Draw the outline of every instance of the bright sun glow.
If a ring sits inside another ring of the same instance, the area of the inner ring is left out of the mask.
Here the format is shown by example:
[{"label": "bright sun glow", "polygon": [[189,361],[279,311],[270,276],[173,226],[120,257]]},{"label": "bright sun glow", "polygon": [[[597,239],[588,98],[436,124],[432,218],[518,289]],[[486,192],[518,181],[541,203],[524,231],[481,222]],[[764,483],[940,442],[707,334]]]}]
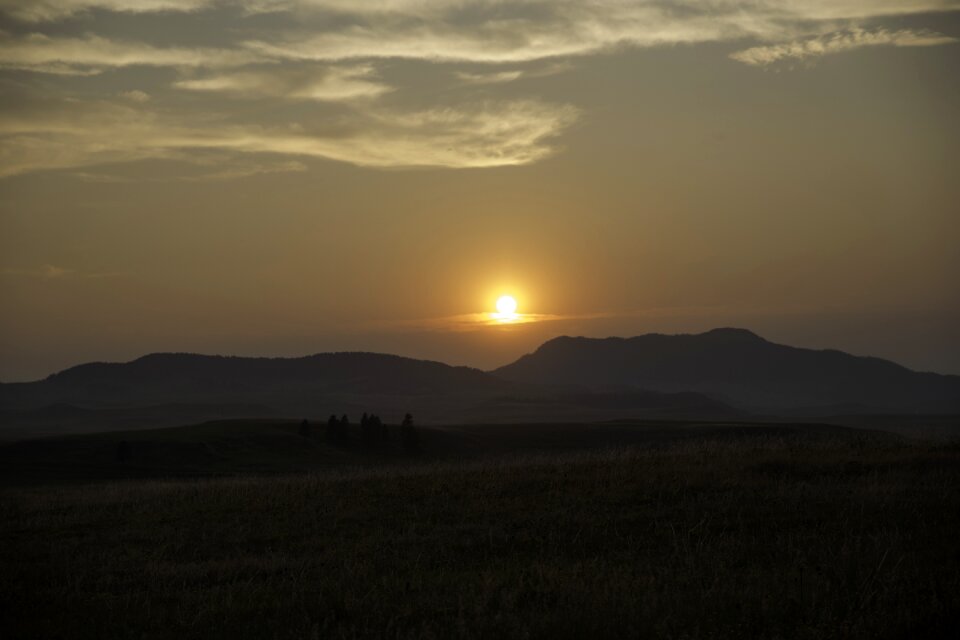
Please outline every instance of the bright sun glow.
[{"label": "bright sun glow", "polygon": [[502,315],[508,316],[515,315],[517,307],[517,302],[512,296],[504,295],[499,298],[496,303],[496,307],[499,313]]},{"label": "bright sun glow", "polygon": [[518,306],[516,300],[512,296],[504,295],[499,297],[496,304],[497,313],[493,315],[500,321],[510,321],[516,319],[517,315],[516,311]]}]

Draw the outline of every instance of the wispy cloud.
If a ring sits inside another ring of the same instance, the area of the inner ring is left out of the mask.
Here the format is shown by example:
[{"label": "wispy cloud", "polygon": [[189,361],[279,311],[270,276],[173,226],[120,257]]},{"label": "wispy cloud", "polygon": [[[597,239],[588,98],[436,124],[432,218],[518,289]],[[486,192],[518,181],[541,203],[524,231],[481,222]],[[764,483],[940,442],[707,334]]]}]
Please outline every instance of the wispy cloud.
[{"label": "wispy cloud", "polygon": [[743,63],[755,66],[765,66],[784,61],[800,61],[854,50],[866,47],[885,46],[908,47],[925,47],[957,43],[957,39],[930,31],[902,30],[891,31],[880,29],[869,31],[858,29],[835,33],[809,39],[773,45],[755,47],[733,53],[730,57]]},{"label": "wispy cloud", "polygon": [[342,26],[329,32],[312,28],[293,30],[270,40],[251,38],[244,45],[269,56],[282,59],[335,61],[354,59],[398,58],[500,64],[513,64],[551,58],[581,56],[623,47],[645,47],[752,39],[770,43],[818,35],[879,17],[960,9],[956,0],[714,0],[710,1],[616,0],[482,0],[467,2],[460,0],[388,0],[361,2],[334,0],[277,1],[259,4],[274,11],[298,11],[302,14],[332,12],[344,19]]},{"label": "wispy cloud", "polygon": [[376,111],[365,114],[350,133],[338,137],[315,135],[298,129],[278,130],[248,127],[229,127],[214,132],[190,132],[181,137],[166,137],[161,144],[173,147],[208,147],[248,152],[277,153],[332,159],[368,167],[427,167],[472,168],[528,164],[551,154],[554,150],[548,142],[575,120],[578,111],[572,107],[531,101],[514,101],[452,107],[413,112]]},{"label": "wispy cloud", "polygon": [[[239,26],[221,47],[161,47],[139,42],[123,42],[96,35],[53,36],[37,33],[4,37],[0,44],[0,66],[48,73],[91,74],[109,68],[138,65],[190,68],[226,68],[284,60],[320,61],[369,60],[392,58],[496,64],[514,64],[551,58],[581,56],[622,47],[645,47],[752,39],[765,44],[752,50],[751,59],[772,55],[813,55],[818,46],[830,46],[824,34],[860,29],[868,21],[890,16],[960,10],[958,0],[509,0],[238,0],[232,3],[215,0],[0,0],[0,12],[38,24],[92,10],[136,13],[221,11],[223,19]],[[516,70],[488,73],[465,72],[465,78],[493,83],[516,79]],[[940,43],[924,32],[899,31],[901,46]],[[288,16],[268,31],[258,30],[254,16],[267,11]],[[775,50],[761,51],[771,42]]]},{"label": "wispy cloud", "polygon": [[[306,171],[307,167],[304,163],[294,160],[280,160],[237,158],[222,154],[214,154],[209,158],[198,158],[198,153],[182,154],[168,157],[187,164],[190,168],[190,172],[161,176],[123,175],[106,171],[76,171],[71,174],[86,182],[117,184],[122,183],[167,182],[190,182],[195,183],[228,181],[240,178],[281,173],[297,173]],[[206,170],[196,171],[197,165]],[[211,167],[222,167],[216,170]]]},{"label": "wispy cloud", "polygon": [[[99,36],[57,37],[33,34],[0,44],[0,61],[6,67],[58,73],[89,73],[99,69],[132,65],[195,67],[228,67],[269,60],[343,61],[395,58],[511,64],[560,57],[581,56],[625,46],[644,47],[751,39],[767,42],[788,42],[860,25],[864,21],[889,16],[960,10],[957,0],[673,0],[473,0],[240,0],[228,3],[211,0],[0,0],[0,12],[38,24],[92,10],[138,13],[228,11],[224,19],[239,21],[238,38],[227,48],[166,48],[131,42],[116,42]],[[245,17],[267,12],[297,16],[265,37],[257,37],[256,23],[244,24]]]},{"label": "wispy cloud", "polygon": [[459,71],[454,74],[459,80],[466,84],[481,85],[503,84],[517,81],[523,78],[537,78],[560,74],[573,69],[574,65],[567,63],[554,63],[540,68],[528,69],[514,69],[491,71],[474,72]]},{"label": "wispy cloud", "polygon": [[207,67],[218,68],[243,66],[264,60],[261,55],[237,49],[190,48],[180,47],[157,47],[139,42],[118,41],[90,34],[79,37],[53,37],[38,33],[32,33],[19,37],[0,33],[0,68],[15,69],[46,73],[68,75],[94,75],[106,69],[138,65],[164,67],[197,68]]},{"label": "wispy cloud", "polygon": [[521,70],[502,71],[481,73],[463,72],[456,72],[456,77],[462,81],[469,84],[498,84],[512,82],[521,78],[525,73]]},{"label": "wispy cloud", "polygon": [[491,313],[472,313],[443,317],[384,321],[372,323],[367,328],[383,330],[406,331],[449,332],[454,333],[493,329],[508,330],[540,324],[605,317],[596,314],[588,315],[524,314],[516,314],[506,321]]},{"label": "wispy cloud", "polygon": [[337,102],[377,98],[393,88],[377,80],[374,66],[367,64],[345,66],[317,67],[244,71],[177,81],[174,86],[185,90],[226,93],[245,97],[264,98],[282,98]]},{"label": "wispy cloud", "polygon": [[624,45],[643,47],[672,44],[707,42],[752,35],[738,24],[724,19],[670,20],[661,10],[649,7],[639,11],[610,10],[610,15],[555,15],[541,22],[519,18],[487,21],[483,23],[465,26],[449,22],[418,22],[398,27],[391,21],[370,20],[363,24],[328,33],[304,35],[294,33],[277,40],[251,40],[244,43],[246,48],[275,59],[330,61],[361,59],[411,59],[444,62],[465,62],[495,64],[514,64],[559,57],[582,56]]},{"label": "wispy cloud", "polygon": [[[529,164],[555,152],[556,140],[579,116],[575,106],[531,99],[489,99],[504,85],[566,70],[570,59],[623,49],[720,42],[757,45],[731,54],[735,60],[760,67],[782,61],[808,59],[867,46],[931,46],[955,42],[953,37],[920,30],[885,30],[874,23],[885,17],[960,10],[959,0],[0,0],[6,31],[0,31],[0,69],[78,77],[45,79],[44,87],[69,86],[78,98],[60,95],[59,105],[23,109],[14,95],[0,109],[0,176],[47,169],[79,169],[97,164],[183,156],[186,148],[246,154],[277,154],[289,160],[324,158],[370,167],[484,167]],[[430,108],[400,107],[424,102],[411,99],[409,78],[392,59],[449,63],[442,76],[449,85],[434,93]],[[159,12],[187,21],[202,13],[224,26],[207,40],[194,29],[153,34],[144,27]],[[105,75],[87,82],[104,87],[125,67],[152,67],[159,71],[139,75],[135,90],[115,83],[95,101],[96,89],[77,92],[84,76]],[[94,33],[104,12],[131,14],[122,21],[140,25],[126,37]],[[282,109],[235,108],[230,100],[304,102],[283,105],[286,122],[273,115]]]},{"label": "wispy cloud", "polygon": [[148,93],[141,90],[129,90],[120,92],[118,95],[122,98],[135,103],[145,103],[149,101],[151,97]]},{"label": "wispy cloud", "polygon": [[233,124],[202,117],[192,123],[182,115],[174,117],[159,111],[112,102],[83,103],[72,99],[17,114],[0,114],[0,175],[13,175],[33,170],[78,168],[100,164],[149,159],[176,158],[187,148],[332,159],[361,166],[380,167],[487,167],[526,164],[550,155],[554,150],[549,142],[577,118],[576,108],[533,101],[498,101],[417,111],[400,111],[377,108],[352,113],[336,131],[319,131],[292,121],[283,125]]},{"label": "wispy cloud", "polygon": [[63,19],[94,10],[101,10],[128,13],[187,12],[193,12],[214,6],[217,0],[1,0],[0,10],[12,17],[27,22],[43,22]]}]

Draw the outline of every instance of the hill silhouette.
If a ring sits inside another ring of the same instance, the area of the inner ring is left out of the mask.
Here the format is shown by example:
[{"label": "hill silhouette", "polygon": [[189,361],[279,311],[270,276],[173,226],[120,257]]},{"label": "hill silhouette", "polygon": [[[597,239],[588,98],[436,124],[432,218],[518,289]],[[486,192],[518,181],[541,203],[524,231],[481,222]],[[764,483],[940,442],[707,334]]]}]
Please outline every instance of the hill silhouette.
[{"label": "hill silhouette", "polygon": [[833,351],[816,351],[771,343],[744,329],[718,329],[697,335],[647,335],[630,338],[597,339],[561,337],[547,342],[533,353],[492,372],[390,355],[360,352],[319,354],[297,358],[251,358],[169,353],[152,354],[127,363],[91,363],[73,367],[33,383],[0,384],[0,438],[11,439],[35,435],[165,427],[215,420],[251,418],[304,418],[324,421],[330,414],[358,416],[370,410],[396,421],[409,410],[425,423],[515,423],[627,419],[740,420],[752,413],[789,419],[859,414],[960,414],[960,377],[915,372],[891,362]]},{"label": "hill silhouette", "polygon": [[947,413],[960,411],[960,377],[918,372],[879,358],[854,356],[837,350],[812,350],[772,343],[745,329],[723,328],[693,335],[650,334],[629,338],[606,338],[560,337],[547,342],[534,352],[491,373],[505,380],[528,383],[577,385],[594,389],[615,386],[666,392],[688,391],[701,393],[743,409],[758,411],[804,411],[814,413],[855,413],[876,412]]},{"label": "hill silhouette", "polygon": [[158,353],[145,356],[128,363],[89,363],[67,369],[36,383],[0,385],[0,400],[6,408],[34,408],[54,402],[88,406],[120,406],[242,399],[274,394],[344,393],[370,395],[383,394],[415,395],[490,392],[507,389],[512,385],[476,369],[382,354],[358,352],[354,353],[326,353],[297,358],[257,358],[216,356],[180,353]]},{"label": "hill silhouette", "polygon": [[253,358],[179,354],[152,354],[127,363],[91,363],[70,368],[37,382],[0,385],[0,436],[45,434],[172,426],[216,419],[305,417],[324,419],[330,414],[377,412],[392,420],[411,410],[427,422],[582,420],[632,417],[725,418],[740,414],[719,402],[694,393],[664,393],[630,389],[600,392],[511,382],[476,369],[389,355],[359,352],[319,354],[300,358]]}]

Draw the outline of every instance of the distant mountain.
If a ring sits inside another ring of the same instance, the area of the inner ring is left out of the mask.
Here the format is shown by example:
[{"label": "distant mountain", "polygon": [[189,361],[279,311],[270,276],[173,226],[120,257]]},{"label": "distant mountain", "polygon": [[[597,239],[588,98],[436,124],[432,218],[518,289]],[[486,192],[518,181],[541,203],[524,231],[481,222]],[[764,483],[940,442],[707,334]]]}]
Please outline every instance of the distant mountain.
[{"label": "distant mountain", "polygon": [[717,329],[697,335],[671,335],[651,334],[630,338],[593,339],[578,337],[560,337],[543,344],[537,351],[491,373],[505,380],[528,383],[574,385],[595,389],[616,386],[666,392],[698,392],[749,411],[802,411],[821,414],[885,412],[960,413],[960,376],[919,373],[883,359],[855,356],[835,350],[810,350],[772,343],[745,329]]},{"label": "distant mountain", "polygon": [[631,338],[594,339],[562,337],[547,342],[535,352],[493,372],[375,353],[328,353],[296,358],[253,358],[179,354],[152,354],[127,363],[93,363],[77,366],[32,383],[0,384],[0,438],[11,439],[36,435],[174,426],[216,419],[306,417],[316,420],[346,413],[356,422],[362,412],[375,412],[394,422],[410,410],[421,423],[566,422],[623,419],[736,420],[751,414],[816,417],[845,414],[960,413],[960,377],[914,372],[885,360],[857,357],[836,351],[816,351],[775,344],[741,329],[719,329],[698,335],[648,335]]},{"label": "distant mountain", "polygon": [[446,395],[488,393],[511,389],[513,385],[476,369],[449,366],[441,363],[373,353],[328,353],[296,358],[249,358],[167,353],[146,355],[129,363],[93,363],[76,366],[37,382],[0,385],[0,408],[18,410],[34,409],[53,404],[65,404],[88,408],[141,406],[174,403],[217,403],[248,404],[267,399],[285,399],[308,400],[311,395]]},{"label": "distant mountain", "polygon": [[93,363],[77,366],[32,383],[0,384],[0,437],[183,425],[210,419],[308,417],[321,420],[332,413],[347,413],[355,422],[363,412],[375,412],[394,422],[410,410],[423,422],[586,420],[640,417],[703,418],[727,418],[741,414],[721,403],[695,393],[662,393],[630,389],[599,392],[511,382],[476,369],[375,353],[327,353],[298,358],[252,358],[178,354],[152,354],[127,363]]}]

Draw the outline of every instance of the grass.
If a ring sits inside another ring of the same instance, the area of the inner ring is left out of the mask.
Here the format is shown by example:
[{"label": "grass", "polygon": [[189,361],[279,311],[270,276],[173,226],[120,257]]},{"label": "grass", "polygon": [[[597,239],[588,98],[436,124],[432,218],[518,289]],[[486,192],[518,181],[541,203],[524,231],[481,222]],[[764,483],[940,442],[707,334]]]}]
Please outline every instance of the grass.
[{"label": "grass", "polygon": [[[732,438],[797,435],[807,438],[850,437],[864,432],[831,425],[762,423],[727,423],[684,421],[620,421],[597,423],[550,423],[467,425],[419,428],[421,445],[415,456],[404,448],[398,425],[387,426],[387,438],[364,444],[359,425],[351,425],[345,441],[330,442],[324,436],[324,426],[315,422],[307,438],[300,434],[300,420],[226,420],[181,427],[54,436],[0,444],[0,485],[28,485],[178,477],[210,477],[301,473],[348,467],[378,468],[430,461],[489,458],[523,454],[575,452],[635,446],[655,446],[695,438]],[[120,459],[121,442],[127,453]]]},{"label": "grass", "polygon": [[915,443],[869,435],[814,438],[783,434],[732,438],[699,437],[613,451],[544,455],[496,461],[445,462],[281,476],[129,481],[97,484],[0,489],[0,601],[3,638],[210,638],[498,637],[837,638],[955,637],[960,606],[960,449],[956,445]]}]

